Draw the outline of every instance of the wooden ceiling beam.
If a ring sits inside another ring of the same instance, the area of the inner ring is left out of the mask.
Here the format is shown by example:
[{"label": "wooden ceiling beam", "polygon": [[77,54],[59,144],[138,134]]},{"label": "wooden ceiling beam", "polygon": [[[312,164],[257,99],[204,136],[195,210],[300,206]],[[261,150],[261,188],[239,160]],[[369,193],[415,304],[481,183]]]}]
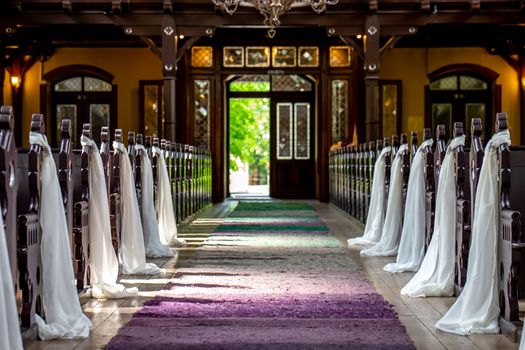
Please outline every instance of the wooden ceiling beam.
[{"label": "wooden ceiling beam", "polygon": [[[83,24],[98,25],[96,24],[107,25],[115,24],[123,26],[158,26],[162,21],[163,14],[144,14],[128,13],[124,15],[95,13],[24,13],[7,16],[0,15],[0,34],[4,34],[7,27],[15,28],[21,26],[74,25]],[[414,13],[381,13],[378,20],[382,26],[406,26],[406,22],[418,26],[429,24],[459,23],[468,24],[491,24],[524,25],[523,14],[517,11],[500,13],[496,12],[479,12],[475,13],[462,11],[464,12],[438,13],[431,16]],[[174,18],[180,26],[225,27],[262,27],[262,20],[259,14],[247,15],[221,16],[210,14],[173,14]],[[283,18],[281,27],[295,26],[338,28],[342,29],[350,23],[354,26],[364,26],[365,18],[362,13],[343,14],[337,13],[327,13],[321,16],[314,14],[300,16],[288,15]],[[64,0],[64,9],[68,12],[68,4],[69,0]],[[340,33],[334,32],[333,35],[347,35],[344,31]]]}]

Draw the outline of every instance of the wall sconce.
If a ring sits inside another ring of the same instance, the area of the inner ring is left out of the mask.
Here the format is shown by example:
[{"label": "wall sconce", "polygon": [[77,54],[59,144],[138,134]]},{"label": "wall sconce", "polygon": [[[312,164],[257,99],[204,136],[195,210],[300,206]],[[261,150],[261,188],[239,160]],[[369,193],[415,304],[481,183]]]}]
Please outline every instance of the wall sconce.
[{"label": "wall sconce", "polygon": [[16,90],[18,90],[21,84],[21,78],[19,76],[15,75],[14,75],[10,77],[12,87]]}]

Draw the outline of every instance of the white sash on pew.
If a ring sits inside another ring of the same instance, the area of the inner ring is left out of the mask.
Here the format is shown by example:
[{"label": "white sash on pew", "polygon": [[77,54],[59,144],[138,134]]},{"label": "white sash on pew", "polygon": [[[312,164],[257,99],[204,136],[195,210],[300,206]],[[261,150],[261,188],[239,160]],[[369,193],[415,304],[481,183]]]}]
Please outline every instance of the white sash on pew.
[{"label": "white sash on pew", "polygon": [[376,244],[380,239],[384,220],[385,210],[385,188],[384,184],[385,180],[385,172],[386,168],[385,161],[386,155],[391,151],[391,147],[389,146],[383,148],[374,165],[374,172],[372,184],[372,190],[368,214],[364,231],[364,235],[362,237],[352,238],[347,241],[349,246],[360,244]]},{"label": "white sash on pew", "polygon": [[424,151],[427,146],[432,146],[434,140],[430,139],[423,142],[419,147],[413,160],[410,171],[404,215],[403,228],[396,263],[387,264],[384,268],[385,271],[393,272],[418,271],[424,256],[425,232],[425,183],[424,172],[425,162]]},{"label": "white sash on pew", "polygon": [[166,164],[160,148],[154,146],[152,148],[152,152],[158,155],[158,162],[157,169],[158,185],[156,201],[156,207],[158,218],[159,229],[161,242],[164,244],[176,246],[186,246],[187,242],[183,239],[177,237],[177,229],[171,193],[171,186]]},{"label": "white sash on pew", "polygon": [[152,168],[150,159],[143,145],[137,144],[139,145],[135,145],[135,149],[140,152],[142,163],[142,174],[141,178],[142,186],[142,194],[141,198],[142,204],[142,217],[144,236],[146,257],[173,257],[175,254],[167,247],[162,244],[159,232],[159,224],[157,220],[153,193],[154,189]]},{"label": "white sash on pew", "polygon": [[401,295],[411,297],[450,296],[454,293],[455,236],[456,230],[456,196],[454,162],[454,149],[459,146],[463,146],[465,142],[465,135],[456,137],[452,140],[447,148],[446,154],[440,170],[436,201],[436,208],[433,235],[426,254],[419,270],[415,275],[401,291]]},{"label": "white sash on pew", "polygon": [[123,272],[127,274],[153,274],[164,273],[165,270],[152,263],[147,263],[146,260],[144,244],[144,236],[136,192],[132,169],[127,151],[122,143],[114,141],[112,147],[121,153],[121,170],[120,175],[121,189],[121,213],[122,217],[121,234],[121,243],[119,251],[119,257],[123,268]]},{"label": "white sash on pew", "polygon": [[6,238],[2,215],[0,215],[0,301],[0,349],[22,350],[23,348],[17,309],[17,305],[14,293],[14,289],[7,247]]},{"label": "white sash on pew", "polygon": [[36,314],[39,337],[43,340],[47,340],[59,338],[68,339],[88,337],[92,323],[83,313],[80,304],[75,283],[75,278],[73,270],[68,231],[61,193],[59,185],[56,166],[49,146],[46,137],[40,133],[30,132],[30,143],[42,146],[42,158],[40,166],[41,197],[40,214],[40,223],[42,230],[41,250],[42,266],[43,301],[42,303],[46,319],[44,320]]},{"label": "white sash on pew", "polygon": [[477,188],[469,256],[466,283],[460,295],[454,304],[436,325],[438,329],[448,332],[464,335],[471,333],[499,333],[499,327],[498,320],[500,312],[499,304],[498,271],[498,239],[500,206],[498,181],[499,171],[497,156],[499,146],[506,144],[510,145],[510,135],[507,129],[494,135],[487,145]]},{"label": "white sash on pew", "polygon": [[382,229],[381,238],[377,244],[367,249],[363,249],[359,254],[370,256],[392,256],[398,253],[399,237],[402,229],[403,209],[402,180],[402,165],[403,160],[402,155],[408,148],[408,144],[402,144],[399,148],[395,156],[392,166],[391,171],[389,191],[387,205],[387,209]]},{"label": "white sash on pew", "polygon": [[89,224],[90,260],[91,292],[92,298],[105,299],[109,299],[122,298],[137,295],[139,290],[135,287],[129,288],[117,283],[119,269],[118,260],[112,244],[110,216],[105,176],[101,157],[96,144],[91,138],[81,135],[81,145],[91,147],[91,152],[89,162]]}]

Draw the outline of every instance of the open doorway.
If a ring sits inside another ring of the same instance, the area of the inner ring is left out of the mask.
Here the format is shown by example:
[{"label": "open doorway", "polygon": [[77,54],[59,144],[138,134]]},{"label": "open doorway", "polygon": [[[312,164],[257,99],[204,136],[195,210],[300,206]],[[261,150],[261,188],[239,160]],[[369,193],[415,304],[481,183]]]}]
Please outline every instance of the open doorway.
[{"label": "open doorway", "polygon": [[311,77],[292,74],[281,74],[279,75],[246,75],[236,76],[227,81],[227,94],[229,129],[229,192],[232,197],[251,197],[270,196],[274,198],[315,198],[315,159],[314,155],[315,143],[315,106],[314,102],[315,82]]},{"label": "open doorway", "polygon": [[228,111],[229,121],[229,190],[231,197],[269,196],[270,170],[270,113],[269,82],[266,76],[243,76],[229,83]]}]

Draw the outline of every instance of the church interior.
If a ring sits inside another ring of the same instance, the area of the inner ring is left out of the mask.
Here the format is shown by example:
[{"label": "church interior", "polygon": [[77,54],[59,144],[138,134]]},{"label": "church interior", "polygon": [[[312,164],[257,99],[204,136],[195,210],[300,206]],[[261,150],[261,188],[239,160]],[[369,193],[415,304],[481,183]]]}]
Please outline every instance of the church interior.
[{"label": "church interior", "polygon": [[525,39],[525,1],[514,0],[2,0],[0,8],[0,350],[43,349],[525,349],[522,333],[525,307],[525,198]]}]

